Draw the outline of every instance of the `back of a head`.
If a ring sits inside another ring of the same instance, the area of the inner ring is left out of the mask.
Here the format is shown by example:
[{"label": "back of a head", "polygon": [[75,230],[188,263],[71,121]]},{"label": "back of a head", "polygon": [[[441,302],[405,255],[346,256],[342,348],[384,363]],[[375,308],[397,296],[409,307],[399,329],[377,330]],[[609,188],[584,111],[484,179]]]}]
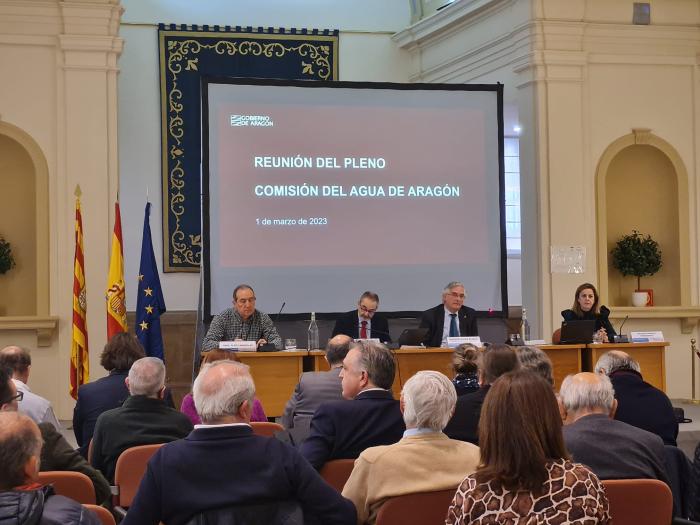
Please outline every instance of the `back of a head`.
[{"label": "back of a head", "polygon": [[25,484],[30,481],[25,472],[25,466],[31,457],[39,457],[43,443],[41,435],[37,425],[28,417],[17,412],[0,411],[0,491],[8,490]]},{"label": "back of a head", "polygon": [[487,347],[483,353],[481,360],[481,370],[484,382],[487,384],[491,384],[503,374],[519,369],[520,365],[516,353],[510,346],[503,344],[495,344]]},{"label": "back of a head", "polygon": [[552,363],[549,357],[544,351],[537,347],[531,346],[519,346],[514,348],[521,367],[522,368],[530,370],[540,375],[553,386],[554,385],[553,370]]},{"label": "back of a head", "polygon": [[610,380],[607,375],[585,372],[573,375],[569,375],[563,380],[559,393],[561,402],[567,412],[574,414],[596,413],[610,413],[614,403],[614,390]]},{"label": "back of a head", "polygon": [[452,356],[452,369],[455,374],[472,374],[477,372],[478,368],[478,360],[480,356],[480,350],[474,345],[467,342],[456,347]]},{"label": "back of a head", "polygon": [[403,417],[407,428],[427,428],[439,433],[443,430],[453,414],[457,399],[455,388],[451,381],[442,373],[435,371],[419,371],[405,382],[401,395],[404,403]]},{"label": "back of a head", "polygon": [[214,363],[215,362],[225,360],[236,361],[240,361],[235,352],[230,351],[228,350],[215,348],[201,353],[201,365]]},{"label": "back of a head", "polygon": [[482,464],[476,474],[478,482],[494,481],[507,490],[527,490],[538,493],[547,479],[546,462],[568,457],[562,435],[562,423],[553,389],[541,376],[526,370],[518,370],[502,375],[491,387],[482,406],[479,427],[479,442]]},{"label": "back of a head", "polygon": [[134,335],[125,332],[121,332],[114,335],[105,346],[100,358],[100,364],[108,371],[117,370],[121,370],[125,371],[129,370],[133,363],[139,359],[143,358],[145,354],[143,347]]},{"label": "back of a head", "polygon": [[208,424],[215,423],[223,418],[236,417],[243,402],[247,400],[251,408],[255,394],[255,387],[247,365],[229,360],[225,360],[203,366],[193,385],[193,397],[196,409],[203,423]]},{"label": "back of a head", "polygon": [[10,403],[10,397],[12,396],[13,390],[10,384],[12,377],[12,370],[4,367],[0,367],[0,406],[6,403]]},{"label": "back of a head", "polygon": [[0,350],[0,368],[8,368],[12,370],[14,375],[21,375],[26,373],[31,363],[31,355],[28,349],[17,346],[8,346]]},{"label": "back of a head", "polygon": [[617,350],[612,350],[602,355],[598,360],[594,368],[595,373],[602,373],[608,375],[608,376],[619,370],[631,370],[640,373],[641,369],[639,363],[628,354],[625,352]]},{"label": "back of a head", "polygon": [[360,341],[350,348],[357,348],[360,352],[359,366],[366,371],[370,383],[376,387],[386,389],[391,389],[394,380],[396,365],[393,354],[385,345],[371,341]]},{"label": "back of a head", "polygon": [[351,337],[340,333],[329,340],[326,347],[326,358],[331,367],[341,364],[345,358],[353,341]]},{"label": "back of a head", "polygon": [[140,395],[151,397],[156,397],[160,391],[164,388],[164,384],[166,372],[164,363],[161,359],[153,357],[144,357],[134,362],[129,371],[128,377],[130,394],[135,396]]}]

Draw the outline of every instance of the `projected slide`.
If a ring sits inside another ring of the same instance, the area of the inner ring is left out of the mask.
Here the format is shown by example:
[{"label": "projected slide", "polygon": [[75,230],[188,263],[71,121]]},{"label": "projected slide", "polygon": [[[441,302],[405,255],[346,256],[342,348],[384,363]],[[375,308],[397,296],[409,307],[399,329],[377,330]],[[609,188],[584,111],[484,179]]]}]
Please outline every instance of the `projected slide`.
[{"label": "projected slide", "polygon": [[468,304],[482,310],[503,308],[501,205],[497,90],[375,89],[364,83],[356,87],[311,87],[210,82],[207,87],[207,119],[208,155],[203,190],[205,202],[205,268],[211,314],[230,305],[230,292],[237,282],[248,282],[255,287],[258,298],[272,312],[285,300],[287,313],[348,311],[366,288],[379,292],[382,310],[417,311],[439,302],[441,289],[448,281],[461,280],[468,286]]}]

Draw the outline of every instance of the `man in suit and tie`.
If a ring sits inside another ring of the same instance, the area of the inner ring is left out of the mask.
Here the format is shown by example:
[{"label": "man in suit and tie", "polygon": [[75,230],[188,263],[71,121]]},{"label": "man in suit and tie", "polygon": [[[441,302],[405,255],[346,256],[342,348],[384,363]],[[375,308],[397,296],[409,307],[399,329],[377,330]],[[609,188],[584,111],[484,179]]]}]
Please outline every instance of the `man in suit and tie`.
[{"label": "man in suit and tie", "polygon": [[327,371],[313,372],[304,372],[301,377],[291,397],[287,403],[281,419],[282,423],[289,432],[294,444],[299,445],[308,437],[311,418],[322,402],[330,401],[343,400],[340,373],[343,362],[349,350],[352,339],[347,335],[340,334],[329,340],[327,345],[325,358],[331,369]]},{"label": "man in suit and tie", "polygon": [[393,354],[385,345],[368,341],[353,344],[344,361],[340,374],[344,400],[324,403],[317,409],[311,421],[310,435],[301,448],[302,453],[316,469],[320,469],[326,462],[333,459],[356,458],[368,447],[393,444],[401,439],[405,426],[399,406],[399,401],[394,400],[391,390],[395,374],[395,363]]},{"label": "man in suit and tie", "polygon": [[389,333],[388,322],[386,318],[377,312],[379,301],[379,295],[370,291],[365,291],[361,296],[358,302],[358,309],[346,313],[336,320],[332,335],[344,334],[349,336],[354,339],[362,339],[375,338],[379,339],[383,342],[391,343],[392,341]]},{"label": "man in suit and tie", "polygon": [[204,515],[204,519],[214,523],[238,523],[244,508],[254,506],[258,523],[280,523],[280,517],[274,511],[288,509],[290,504],[302,510],[304,523],[356,525],[356,513],[353,505],[322,479],[297,450],[273,438],[255,435],[249,423],[256,389],[247,365],[230,361],[220,361],[204,367],[194,382],[193,396],[202,421],[186,438],[163,445],[149,462],[135,498],[122,524],[156,525],[160,522],[177,525],[187,523],[195,516]]},{"label": "man in suit and tie", "polygon": [[428,347],[447,347],[447,337],[472,336],[478,336],[476,313],[474,309],[464,306],[465,290],[463,283],[454,281],[448,284],[444,289],[442,295],[442,304],[423,312],[420,327],[429,329],[423,343]]}]

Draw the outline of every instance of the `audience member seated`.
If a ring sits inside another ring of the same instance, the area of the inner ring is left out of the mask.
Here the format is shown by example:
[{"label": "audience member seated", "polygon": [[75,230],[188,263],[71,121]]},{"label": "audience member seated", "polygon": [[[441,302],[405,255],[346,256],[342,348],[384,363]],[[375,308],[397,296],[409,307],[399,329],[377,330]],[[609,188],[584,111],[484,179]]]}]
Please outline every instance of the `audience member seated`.
[{"label": "audience member seated", "polygon": [[615,419],[659,435],[665,444],[676,446],[679,428],[671,402],[665,393],[643,380],[639,363],[623,351],[613,350],[601,356],[595,366],[595,371],[609,376],[614,389],[618,405]]},{"label": "audience member seated", "polygon": [[689,518],[697,521],[700,520],[700,444],[699,442],[695,449],[692,466],[690,486],[690,495],[689,502],[690,500]]},{"label": "audience member seated", "polygon": [[560,400],[565,416],[563,433],[566,446],[575,461],[583,463],[590,467],[600,479],[658,479],[669,484],[664,465],[664,446],[662,440],[656,435],[623,422],[613,419],[617,405],[611,383],[608,376],[585,372],[564,378],[560,391]]},{"label": "audience member seated", "polygon": [[175,409],[167,406],[163,400],[165,388],[164,384],[166,372],[164,363],[161,359],[153,357],[144,357],[133,363],[125,382],[130,394],[121,407],[103,412],[98,419],[95,427],[91,462],[93,466],[101,471],[109,481],[113,482],[116,463],[119,455],[127,449],[139,445],[166,443],[187,436],[193,427],[188,417]]},{"label": "audience member seated", "polygon": [[466,342],[456,347],[452,356],[452,370],[455,375],[452,381],[456,390],[457,395],[460,396],[469,393],[475,392],[479,389],[478,368],[479,349],[475,346]]},{"label": "audience member seated", "polygon": [[[201,352],[200,367],[206,364],[210,364],[219,361],[224,360],[239,361],[236,353],[220,349],[213,349]],[[188,393],[183,398],[181,405],[180,411],[186,415],[194,425],[200,424],[201,420],[196,410],[193,398],[192,393]],[[267,422],[268,420],[261,403],[257,398],[255,398],[252,411],[251,421],[256,422]]]},{"label": "audience member seated", "polygon": [[193,517],[215,509],[219,523],[234,523],[231,513],[239,506],[257,504],[277,505],[292,500],[302,506],[305,523],[349,525],[357,523],[354,506],[325,482],[297,450],[273,438],[255,435],[249,425],[255,388],[247,366],[233,361],[220,361],[203,367],[194,383],[193,396],[203,422],[187,438],[164,445],[150,460],[137,494],[122,524],[127,525],[156,525],[161,522],[171,525],[182,525]]},{"label": "audience member seated", "polygon": [[607,499],[602,484],[593,472],[583,465],[570,461],[562,438],[561,423],[556,400],[550,384],[531,371],[521,370],[503,375],[490,389],[484,403],[480,425],[481,463],[476,472],[466,478],[458,488],[447,515],[446,525],[513,523],[588,525],[612,523]]},{"label": "audience member seated", "polygon": [[326,462],[335,459],[357,458],[362,451],[369,447],[395,443],[401,439],[405,428],[398,401],[394,400],[391,390],[395,374],[395,362],[392,352],[384,345],[368,341],[353,344],[344,360],[340,375],[344,400],[324,403],[319,406],[311,421],[310,437],[302,444],[301,452],[316,469],[320,469]]},{"label": "audience member seated", "polygon": [[[42,423],[38,425],[44,443],[41,449],[40,471],[70,471],[81,472],[90,478],[94,486],[98,504],[109,500],[111,496],[109,484],[102,474],[89,465],[85,459],[69,444],[60,432],[50,423]],[[17,390],[14,383],[11,379],[10,370],[0,369],[0,412],[7,411],[16,412],[18,408],[18,403],[23,397],[23,393]]]},{"label": "audience member seated", "polygon": [[358,515],[358,524],[374,525],[379,508],[387,498],[413,493],[455,489],[467,474],[472,473],[479,464],[479,448],[472,444],[449,439],[442,431],[454,410],[457,396],[449,379],[438,371],[419,371],[406,382],[401,394],[400,405],[406,427],[403,438],[396,444],[367,448],[356,461],[352,473],[341,494],[354,502]]},{"label": "audience member seated", "polygon": [[[38,475],[42,442],[41,434],[35,422],[27,416],[10,411],[0,411],[0,524],[28,524],[99,525],[100,521],[95,515],[76,502],[63,496],[55,495],[51,487],[42,487],[38,482]],[[6,398],[1,398],[0,402],[7,403]]]},{"label": "audience member seated", "polygon": [[340,374],[342,364],[349,350],[352,339],[348,335],[340,334],[330,339],[327,344],[325,358],[330,367],[330,371],[308,372],[303,373],[291,397],[285,407],[281,422],[289,432],[294,444],[299,445],[307,438],[310,430],[310,420],[322,402],[343,400]]},{"label": "audience member seated", "polygon": [[0,368],[8,368],[12,370],[12,378],[17,390],[23,392],[23,398],[19,403],[19,411],[27,415],[38,424],[46,422],[51,424],[60,432],[61,428],[52,408],[51,403],[46,399],[32,392],[28,386],[28,382],[31,368],[31,356],[29,350],[16,346],[8,346],[0,351]]},{"label": "audience member seated", "polygon": [[451,438],[478,444],[479,435],[478,431],[480,415],[483,403],[492,383],[504,373],[518,369],[520,365],[516,355],[512,348],[506,345],[489,345],[482,353],[479,364],[479,381],[481,386],[477,391],[458,397],[454,414],[443,431]]},{"label": "audience member seated", "polygon": [[552,363],[549,357],[544,351],[537,347],[533,346],[518,346],[514,348],[521,368],[532,371],[543,377],[554,388],[553,368]]},{"label": "audience member seated", "polygon": [[127,333],[118,333],[111,338],[104,348],[100,358],[100,364],[109,372],[108,376],[80,386],[78,390],[78,394],[73,416],[73,429],[81,454],[87,459],[88,446],[93,435],[95,424],[99,415],[105,411],[121,406],[129,395],[125,383],[128,372],[133,362],[145,356],[143,348],[136,337]]}]

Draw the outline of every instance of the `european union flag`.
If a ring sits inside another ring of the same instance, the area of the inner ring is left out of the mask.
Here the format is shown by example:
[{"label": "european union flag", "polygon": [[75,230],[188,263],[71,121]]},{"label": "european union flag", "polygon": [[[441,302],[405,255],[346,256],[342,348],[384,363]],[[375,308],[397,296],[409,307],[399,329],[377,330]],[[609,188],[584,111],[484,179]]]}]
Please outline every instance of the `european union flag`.
[{"label": "european union flag", "polygon": [[160,325],[160,315],[166,311],[153,249],[149,219],[151,203],[146,203],[140,265],[138,280],[138,293],[135,331],[139,340],[143,346],[147,355],[164,359],[163,343]]}]

